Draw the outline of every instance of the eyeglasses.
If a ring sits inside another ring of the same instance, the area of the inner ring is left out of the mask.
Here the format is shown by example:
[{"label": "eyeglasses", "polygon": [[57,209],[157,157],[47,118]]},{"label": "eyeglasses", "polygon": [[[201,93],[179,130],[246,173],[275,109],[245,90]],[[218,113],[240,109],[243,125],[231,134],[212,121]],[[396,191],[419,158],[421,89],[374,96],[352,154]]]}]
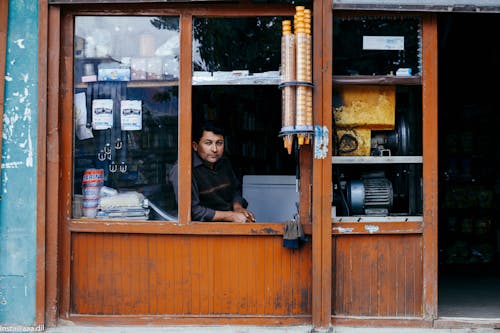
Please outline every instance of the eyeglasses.
[{"label": "eyeglasses", "polygon": [[95,114],[103,114],[105,113],[110,114],[112,113],[112,109],[108,108],[95,108],[94,111]]},{"label": "eyeglasses", "polygon": [[125,108],[127,109],[122,109],[122,114],[126,115],[133,114],[139,115],[141,112],[141,110],[139,109],[131,109]]}]

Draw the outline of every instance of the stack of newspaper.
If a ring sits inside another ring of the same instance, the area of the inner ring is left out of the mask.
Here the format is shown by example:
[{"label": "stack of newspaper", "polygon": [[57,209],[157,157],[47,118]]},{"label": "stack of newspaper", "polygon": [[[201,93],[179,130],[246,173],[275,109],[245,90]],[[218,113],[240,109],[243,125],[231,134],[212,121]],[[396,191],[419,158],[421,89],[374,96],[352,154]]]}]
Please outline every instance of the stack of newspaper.
[{"label": "stack of newspaper", "polygon": [[149,216],[149,210],[147,201],[141,193],[135,192],[125,192],[110,196],[104,196],[99,199],[99,204],[96,218],[112,218],[132,220],[148,220]]}]

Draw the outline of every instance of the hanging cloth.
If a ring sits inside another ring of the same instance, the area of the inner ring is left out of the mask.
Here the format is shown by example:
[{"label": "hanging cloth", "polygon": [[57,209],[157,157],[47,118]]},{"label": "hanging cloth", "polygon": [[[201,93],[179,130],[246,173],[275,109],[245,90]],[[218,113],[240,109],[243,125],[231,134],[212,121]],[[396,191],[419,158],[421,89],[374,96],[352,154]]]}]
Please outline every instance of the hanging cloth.
[{"label": "hanging cloth", "polygon": [[283,236],[283,247],[293,249],[297,249],[303,245],[303,243],[309,240],[307,236],[304,233],[301,223],[300,224],[298,213],[294,218],[287,221],[285,225],[285,228]]}]

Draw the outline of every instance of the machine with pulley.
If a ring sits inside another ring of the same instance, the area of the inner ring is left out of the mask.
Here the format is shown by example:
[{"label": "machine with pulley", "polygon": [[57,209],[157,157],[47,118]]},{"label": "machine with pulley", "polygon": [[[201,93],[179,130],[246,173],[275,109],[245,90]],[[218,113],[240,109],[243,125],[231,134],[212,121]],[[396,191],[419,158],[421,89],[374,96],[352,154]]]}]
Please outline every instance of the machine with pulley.
[{"label": "machine with pulley", "polygon": [[[333,205],[336,209],[337,216],[372,216],[421,215],[421,206],[420,202],[422,189],[420,164],[404,163],[393,163],[393,157],[407,157],[419,154],[419,138],[418,121],[414,121],[415,116],[410,113],[407,108],[395,109],[395,89],[385,87],[372,89],[363,88],[354,92],[348,90],[342,91],[343,103],[334,107],[334,138],[335,156],[351,156],[354,164],[333,164]],[[357,98],[349,96],[355,93]]]}]

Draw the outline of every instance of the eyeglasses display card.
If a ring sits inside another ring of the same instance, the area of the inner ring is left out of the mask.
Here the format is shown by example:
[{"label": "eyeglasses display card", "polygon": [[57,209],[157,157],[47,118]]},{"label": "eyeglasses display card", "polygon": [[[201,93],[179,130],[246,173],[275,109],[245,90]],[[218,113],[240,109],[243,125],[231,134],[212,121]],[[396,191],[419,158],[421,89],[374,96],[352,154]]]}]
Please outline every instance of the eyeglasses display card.
[{"label": "eyeglasses display card", "polygon": [[92,102],[92,126],[94,130],[102,130],[109,129],[113,127],[113,99],[94,99]]},{"label": "eyeglasses display card", "polygon": [[121,129],[125,131],[131,131],[142,130],[142,100],[121,100],[121,110],[120,114],[121,122]]}]

